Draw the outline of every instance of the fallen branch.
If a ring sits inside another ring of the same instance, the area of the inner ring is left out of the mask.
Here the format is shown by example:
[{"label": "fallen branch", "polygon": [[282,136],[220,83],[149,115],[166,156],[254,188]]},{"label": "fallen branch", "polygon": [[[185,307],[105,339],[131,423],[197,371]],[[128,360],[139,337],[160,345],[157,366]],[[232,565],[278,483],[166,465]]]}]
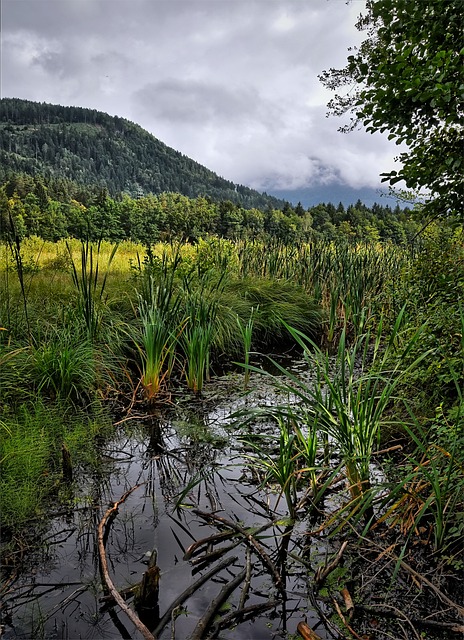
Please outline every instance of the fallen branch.
[{"label": "fallen branch", "polygon": [[191,585],[174,600],[163,615],[153,632],[155,636],[161,633],[161,632],[171,619],[172,612],[177,608],[200,587],[217,573],[237,560],[237,557],[230,557],[225,559]]},{"label": "fallen branch", "polygon": [[230,551],[234,549],[240,544],[240,539],[232,544],[225,547],[221,547],[211,552],[195,558],[191,559],[191,565],[199,568],[201,566],[202,568]]},{"label": "fallen branch", "polygon": [[254,616],[259,613],[262,613],[279,605],[279,601],[275,600],[269,600],[268,602],[247,606],[249,607],[240,608],[224,616],[212,627],[211,632],[208,637],[214,638],[220,630],[228,627],[239,619],[243,621]]},{"label": "fallen branch", "polygon": [[217,597],[213,600],[200,620],[189,639],[190,640],[203,640],[205,636],[205,632],[210,625],[214,616],[223,603],[228,597],[244,579],[246,574],[246,570],[244,570],[232,580],[224,585]]},{"label": "fallen branch", "polygon": [[198,553],[198,549],[203,546],[216,543],[228,539],[236,535],[232,532],[223,532],[218,534],[214,534],[205,538],[199,540],[191,544],[187,549],[183,557],[184,561],[190,560],[192,556],[196,555]]},{"label": "fallen branch", "polygon": [[333,561],[328,564],[324,567],[319,567],[315,573],[314,580],[316,586],[320,587],[329,574],[338,566],[342,558],[345,549],[348,543],[346,540],[341,546],[336,556]]},{"label": "fallen branch", "polygon": [[[276,567],[261,545],[256,540],[250,532],[242,527],[226,519],[211,513],[203,512],[195,508],[193,512],[203,518],[208,520],[212,520],[220,523],[227,527],[236,531],[242,535],[254,548],[258,555],[271,573],[277,587],[284,592],[285,588],[280,575]],[[265,526],[266,528],[274,523],[272,523]]]},{"label": "fallen branch", "polygon": [[250,547],[247,547],[246,552],[246,574],[245,583],[240,597],[239,606],[239,610],[245,608],[245,603],[248,597],[248,594],[251,583],[251,551]]},{"label": "fallen branch", "polygon": [[135,612],[131,608],[127,606],[123,598],[114,585],[109,574],[105,548],[104,538],[105,526],[110,519],[114,518],[118,511],[119,507],[127,498],[131,493],[141,486],[140,484],[133,487],[122,496],[119,501],[114,502],[113,506],[108,509],[100,521],[98,528],[98,550],[102,575],[108,589],[116,602],[119,606],[126,614],[137,629],[146,640],[156,640],[156,638],[142,622]]}]

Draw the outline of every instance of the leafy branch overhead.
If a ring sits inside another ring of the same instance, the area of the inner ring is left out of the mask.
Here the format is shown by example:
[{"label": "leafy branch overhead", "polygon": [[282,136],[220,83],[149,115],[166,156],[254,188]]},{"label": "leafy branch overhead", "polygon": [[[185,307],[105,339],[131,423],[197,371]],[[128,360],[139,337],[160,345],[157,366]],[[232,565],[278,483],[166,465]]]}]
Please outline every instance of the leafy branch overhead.
[{"label": "leafy branch overhead", "polygon": [[382,179],[392,185],[403,180],[408,188],[416,190],[424,189],[433,195],[432,204],[427,205],[436,213],[462,213],[464,194],[463,126],[464,122],[464,44],[462,39],[464,0],[366,0],[366,12],[360,16],[356,27],[361,31],[366,31],[367,37],[360,46],[349,55],[346,67],[340,70],[330,69],[320,76],[321,82],[330,89],[337,90],[350,87],[345,93],[337,96],[329,104],[329,111],[337,116],[350,111],[354,116],[351,127],[341,128],[346,131],[360,123],[370,132],[385,132],[398,144],[405,143],[408,149],[398,155],[403,168],[382,175]]}]

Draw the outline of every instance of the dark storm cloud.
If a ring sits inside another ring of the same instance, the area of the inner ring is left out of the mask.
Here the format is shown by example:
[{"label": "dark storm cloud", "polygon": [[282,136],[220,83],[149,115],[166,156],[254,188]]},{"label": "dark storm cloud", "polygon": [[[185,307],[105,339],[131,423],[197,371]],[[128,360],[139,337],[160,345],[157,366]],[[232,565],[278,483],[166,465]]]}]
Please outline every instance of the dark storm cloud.
[{"label": "dark storm cloud", "polygon": [[138,122],[160,139],[231,180],[261,188],[299,186],[335,179],[357,186],[378,184],[378,174],[391,168],[395,148],[382,137],[358,132],[347,137],[337,132],[338,121],[325,118],[325,105],[330,97],[316,78],[324,68],[344,66],[347,47],[361,40],[353,25],[364,3],[358,0],[347,6],[344,0],[103,0],[2,0],[2,95],[95,108]]}]

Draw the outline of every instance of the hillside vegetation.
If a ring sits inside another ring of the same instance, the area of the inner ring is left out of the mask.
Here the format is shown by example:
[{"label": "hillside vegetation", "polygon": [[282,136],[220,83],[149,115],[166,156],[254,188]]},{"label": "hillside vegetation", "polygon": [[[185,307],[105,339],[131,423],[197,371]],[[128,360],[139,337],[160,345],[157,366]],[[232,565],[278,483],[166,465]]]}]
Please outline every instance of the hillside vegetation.
[{"label": "hillside vegetation", "polygon": [[123,192],[135,197],[150,193],[177,192],[190,197],[207,196],[215,200],[230,200],[246,208],[257,207],[283,207],[283,201],[226,180],[198,163],[169,147],[141,127],[123,118],[110,116],[97,110],[40,103],[19,99],[5,98],[0,101],[0,180],[6,180],[12,172],[21,172],[30,175],[42,174],[46,177],[71,179],[82,185],[96,184],[105,188],[113,195]]}]

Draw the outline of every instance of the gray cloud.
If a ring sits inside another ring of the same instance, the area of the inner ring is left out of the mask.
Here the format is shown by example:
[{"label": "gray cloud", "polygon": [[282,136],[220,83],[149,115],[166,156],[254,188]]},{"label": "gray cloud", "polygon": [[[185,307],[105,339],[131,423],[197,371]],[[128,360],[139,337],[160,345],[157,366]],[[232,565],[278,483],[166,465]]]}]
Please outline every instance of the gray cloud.
[{"label": "gray cloud", "polygon": [[278,125],[281,117],[278,106],[261,98],[255,89],[251,87],[229,87],[198,80],[168,78],[155,83],[150,83],[133,94],[135,108],[155,119],[176,123],[192,124],[197,125],[202,124],[232,126],[239,126],[248,123],[253,123],[257,126],[265,122],[267,127],[274,127]]},{"label": "gray cloud", "polygon": [[337,180],[356,187],[378,185],[378,173],[391,169],[397,149],[382,136],[371,136],[362,131],[346,136],[337,132],[338,120],[325,118],[325,105],[330,97],[316,78],[324,68],[344,66],[347,48],[360,42],[360,36],[353,26],[364,3],[358,0],[347,6],[344,0],[113,0],[2,0],[3,15],[1,95],[96,108],[138,122],[161,140],[231,180],[263,189],[297,187]]}]

